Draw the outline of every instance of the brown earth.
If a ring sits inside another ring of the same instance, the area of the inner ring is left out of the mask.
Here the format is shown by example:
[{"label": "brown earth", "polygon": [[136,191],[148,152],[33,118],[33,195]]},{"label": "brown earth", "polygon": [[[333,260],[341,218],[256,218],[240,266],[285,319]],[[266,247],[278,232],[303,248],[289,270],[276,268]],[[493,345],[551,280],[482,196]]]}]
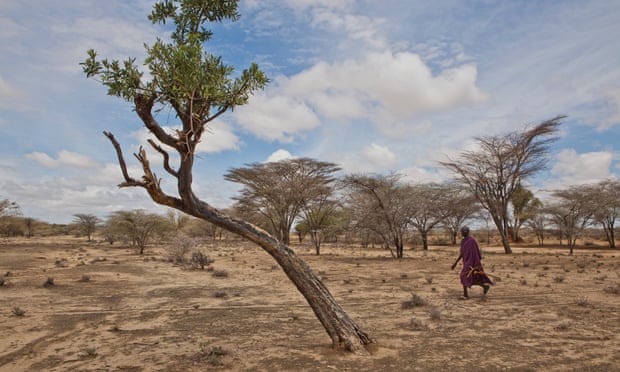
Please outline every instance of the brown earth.
[{"label": "brown earth", "polygon": [[[515,248],[512,255],[504,255],[501,248],[483,246],[485,268],[497,281],[485,301],[480,288],[472,288],[470,300],[459,300],[461,289],[457,271],[449,270],[457,254],[458,247],[431,247],[429,251],[407,250],[405,259],[395,260],[385,251],[326,245],[321,256],[316,256],[308,246],[292,246],[324,280],[343,309],[376,340],[369,356],[362,357],[330,349],[330,339],[302,297],[266,253],[249,243],[214,242],[208,246],[212,270],[188,269],[169,263],[165,247],[148,247],[144,256],[138,256],[133,249],[68,239],[61,240],[0,240],[0,274],[6,283],[0,289],[0,371],[202,371],[206,370],[271,371],[424,371],[463,369],[481,371],[611,371],[620,369],[620,251],[591,247],[579,249],[570,257],[566,248]],[[414,296],[426,304],[414,306]],[[43,286],[48,278],[53,278],[53,285]]]}]

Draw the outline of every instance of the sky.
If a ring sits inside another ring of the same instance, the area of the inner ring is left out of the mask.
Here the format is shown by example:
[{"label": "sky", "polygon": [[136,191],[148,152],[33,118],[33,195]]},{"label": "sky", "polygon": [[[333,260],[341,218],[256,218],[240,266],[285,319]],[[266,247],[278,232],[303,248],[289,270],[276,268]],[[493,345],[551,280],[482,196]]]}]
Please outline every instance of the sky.
[{"label": "sky", "polygon": [[[209,26],[215,35],[204,47],[239,72],[256,62],[271,80],[267,87],[250,98],[250,103],[216,119],[202,141],[192,183],[199,198],[218,208],[229,207],[241,187],[223,179],[228,169],[299,156],[337,163],[345,174],[401,174],[407,183],[445,182],[453,176],[438,163],[457,158],[462,151],[476,149],[475,137],[504,135],[561,115],[567,115],[549,153],[549,168],[529,181],[533,189],[544,191],[620,176],[620,39],[620,4],[617,0],[604,1],[382,0],[240,0],[240,21]],[[140,209],[163,214],[167,209],[152,202],[143,189],[116,187],[123,180],[113,147],[101,132],[111,131],[122,145],[133,177],[140,178],[140,167],[130,154],[146,143],[148,135],[129,103],[109,95],[97,81],[86,78],[79,65],[92,47],[102,58],[144,60],[144,45],[169,36],[169,29],[146,20],[154,2],[143,0],[26,0],[20,1],[0,0],[0,198],[18,202],[23,216],[53,223],[71,223],[75,214],[93,214],[104,219],[113,211]],[[163,126],[175,127],[175,117],[168,111],[156,116]],[[163,188],[173,191],[175,182],[164,177]],[[150,151],[150,162],[158,163],[158,156]]]}]

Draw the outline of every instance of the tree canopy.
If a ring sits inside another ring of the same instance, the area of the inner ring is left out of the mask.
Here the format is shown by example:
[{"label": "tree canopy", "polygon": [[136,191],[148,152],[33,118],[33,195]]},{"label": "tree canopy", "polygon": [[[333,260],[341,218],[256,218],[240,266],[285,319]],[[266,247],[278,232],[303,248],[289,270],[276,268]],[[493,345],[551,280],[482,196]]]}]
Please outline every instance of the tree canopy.
[{"label": "tree canopy", "polygon": [[443,166],[454,172],[457,180],[468,187],[482,205],[489,213],[500,234],[505,252],[511,253],[509,234],[510,221],[509,216],[509,203],[516,188],[522,182],[545,168],[548,161],[547,153],[552,142],[556,140],[556,134],[565,116],[559,116],[544,121],[530,128],[500,136],[488,136],[475,138],[479,148],[462,152],[459,159],[440,162]]}]

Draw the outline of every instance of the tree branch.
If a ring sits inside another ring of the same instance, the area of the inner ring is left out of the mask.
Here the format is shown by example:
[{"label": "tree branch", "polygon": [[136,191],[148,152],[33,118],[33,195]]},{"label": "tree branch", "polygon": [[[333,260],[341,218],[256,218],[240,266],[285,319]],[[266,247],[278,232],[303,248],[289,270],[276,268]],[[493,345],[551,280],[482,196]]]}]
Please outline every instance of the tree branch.
[{"label": "tree branch", "polygon": [[119,184],[119,187],[128,187],[139,186],[144,187],[144,183],[140,182],[129,176],[127,169],[126,163],[123,156],[121,147],[120,145],[112,133],[105,131],[103,133],[112,143],[116,151],[119,163],[125,182]]},{"label": "tree branch", "polygon": [[160,146],[151,139],[147,139],[148,143],[157,151],[163,156],[163,164],[164,168],[168,173],[177,178],[178,178],[178,172],[170,167],[169,162],[169,155],[167,151],[166,151]]}]

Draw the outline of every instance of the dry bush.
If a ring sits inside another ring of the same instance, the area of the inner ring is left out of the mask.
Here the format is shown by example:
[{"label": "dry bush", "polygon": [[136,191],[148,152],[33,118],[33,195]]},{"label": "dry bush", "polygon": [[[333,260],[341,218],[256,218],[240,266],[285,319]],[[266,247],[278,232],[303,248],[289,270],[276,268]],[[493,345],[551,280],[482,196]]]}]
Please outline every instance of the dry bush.
[{"label": "dry bush", "polygon": [[401,304],[401,308],[404,309],[410,309],[415,307],[424,306],[427,304],[426,300],[414,293],[412,296],[411,300],[403,301]]},{"label": "dry bush", "polygon": [[49,287],[54,285],[54,278],[52,277],[47,277],[47,278],[43,285],[45,287]]},{"label": "dry bush", "polygon": [[184,235],[180,235],[175,238],[172,242],[170,246],[167,247],[168,257],[168,261],[178,264],[184,264],[187,262],[186,258],[190,251],[194,248],[199,244],[199,240]]},{"label": "dry bush", "polygon": [[222,269],[217,269],[219,270],[214,270],[212,275],[215,277],[220,278],[225,278],[229,276],[228,272],[227,271]]},{"label": "dry bush", "polygon": [[195,251],[192,253],[191,262],[192,266],[198,268],[203,269],[203,270],[212,263],[214,262],[214,260],[207,256],[204,252],[200,251]]},{"label": "dry bush", "polygon": [[17,316],[24,316],[26,313],[26,311],[22,309],[21,308],[16,306],[12,309],[12,313]]}]

